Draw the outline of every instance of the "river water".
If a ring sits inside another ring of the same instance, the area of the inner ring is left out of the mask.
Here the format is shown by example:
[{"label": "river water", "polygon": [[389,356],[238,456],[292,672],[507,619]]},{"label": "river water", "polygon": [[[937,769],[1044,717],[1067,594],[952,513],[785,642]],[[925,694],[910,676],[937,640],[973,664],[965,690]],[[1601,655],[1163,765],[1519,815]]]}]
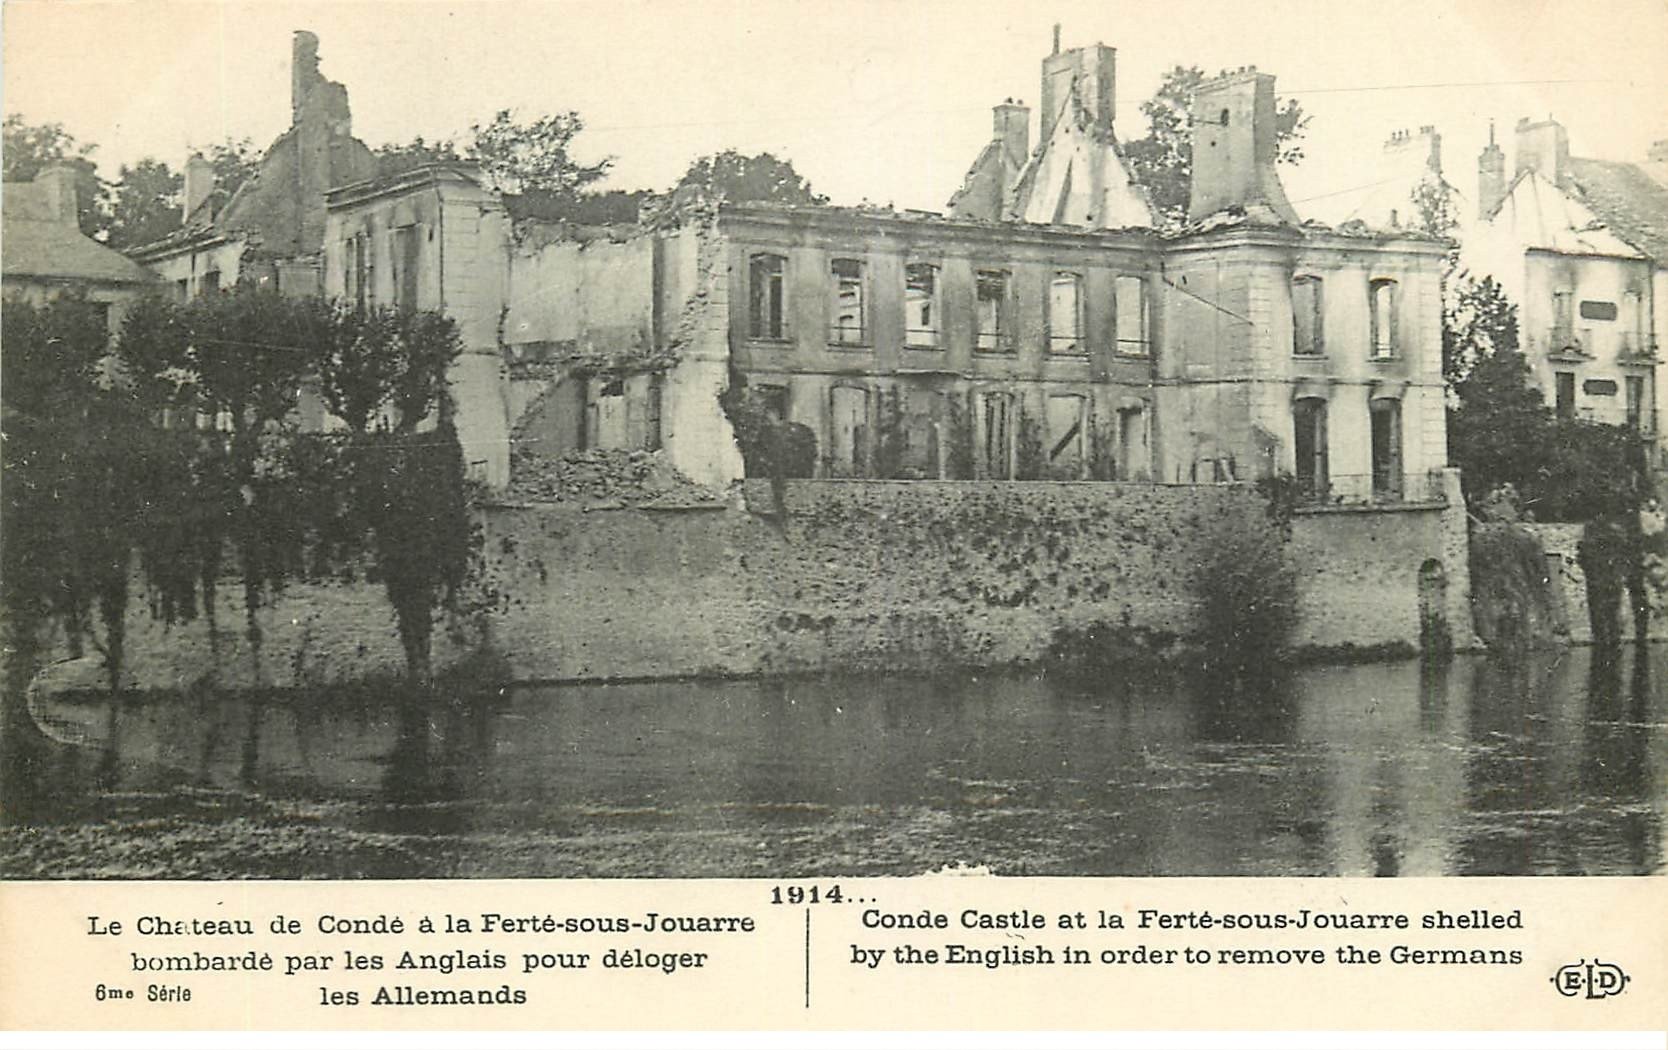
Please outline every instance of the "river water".
[{"label": "river water", "polygon": [[1435,669],[1414,662],[1306,668],[1249,695],[1178,673],[1078,682],[1032,672],[515,688],[482,701],[402,714],[392,702],[330,694],[227,698],[154,697],[126,705],[113,725],[102,702],[60,703],[40,713],[59,739],[114,743],[115,760],[99,773],[86,746],[43,766],[32,798],[10,805],[6,875],[32,877],[452,877],[910,874],[963,865],[1009,875],[1301,875],[1634,874],[1664,870],[1668,787],[1668,648],[1659,646],[1604,661],[1584,648],[1546,652],[1512,663],[1465,657]]}]

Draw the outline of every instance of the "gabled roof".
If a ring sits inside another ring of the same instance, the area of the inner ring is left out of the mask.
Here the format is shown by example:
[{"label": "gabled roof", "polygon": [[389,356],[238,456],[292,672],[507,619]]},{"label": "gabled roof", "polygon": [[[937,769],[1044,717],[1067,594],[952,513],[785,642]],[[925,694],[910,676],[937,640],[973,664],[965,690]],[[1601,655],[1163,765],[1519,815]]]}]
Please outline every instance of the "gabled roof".
[{"label": "gabled roof", "polygon": [[43,189],[32,184],[7,182],[4,186],[3,228],[0,232],[0,268],[7,277],[36,277],[139,284],[154,281],[154,275],[124,255],[84,235],[76,225],[56,218],[42,218],[53,214]]},{"label": "gabled roof", "polygon": [[1668,189],[1636,164],[1573,157],[1569,159],[1570,180],[1582,201],[1612,232],[1662,265],[1668,267]]},{"label": "gabled roof", "polygon": [[1524,248],[1572,254],[1608,256],[1636,259],[1645,258],[1644,253],[1613,232],[1595,212],[1578,199],[1574,190],[1561,188],[1532,169],[1519,173],[1487,219],[1491,223],[1509,228],[1515,240]]}]

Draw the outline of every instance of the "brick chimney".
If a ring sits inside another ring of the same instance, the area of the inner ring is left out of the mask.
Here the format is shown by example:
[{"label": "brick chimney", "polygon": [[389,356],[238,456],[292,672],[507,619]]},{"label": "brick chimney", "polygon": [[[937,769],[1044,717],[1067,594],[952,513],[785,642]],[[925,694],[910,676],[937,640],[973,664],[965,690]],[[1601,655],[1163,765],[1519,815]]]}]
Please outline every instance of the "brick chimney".
[{"label": "brick chimney", "polygon": [[1428,172],[1441,174],[1441,137],[1432,125],[1422,125],[1416,134],[1404,129],[1392,133],[1383,146],[1387,158],[1397,158],[1416,157]]},{"label": "brick chimney", "polygon": [[1023,164],[1029,152],[1029,107],[1012,99],[1008,99],[993,108],[993,139],[1003,144],[1008,155]]},{"label": "brick chimney", "polygon": [[1112,133],[1114,118],[1115,49],[1097,43],[1092,47],[1058,51],[1058,27],[1056,27],[1056,51],[1043,59],[1042,66],[1039,141],[1045,144],[1061,116],[1073,119],[1072,103],[1091,130],[1108,139]]},{"label": "brick chimney", "polygon": [[1567,132],[1561,124],[1550,117],[1544,121],[1532,123],[1526,118],[1519,119],[1515,129],[1516,175],[1531,169],[1557,185],[1568,172],[1569,148]]},{"label": "brick chimney", "polygon": [[[195,152],[187,159],[183,180],[183,220],[189,222],[191,218],[209,199],[215,188],[216,176],[212,164],[200,153]],[[203,219],[213,218],[210,214]]]},{"label": "brick chimney", "polygon": [[1295,225],[1301,222],[1288,200],[1276,172],[1277,140],[1274,76],[1246,67],[1201,84],[1195,93],[1192,110],[1193,148],[1189,220],[1196,220],[1233,206]]},{"label": "brick chimney", "polygon": [[77,170],[68,164],[54,164],[41,169],[34,178],[33,183],[44,188],[47,207],[54,221],[74,226],[78,225],[78,203]]},{"label": "brick chimney", "polygon": [[324,79],[319,71],[318,47],[319,43],[317,35],[309,31],[297,30],[293,34],[292,49],[292,124],[299,123],[303,107],[314,86]]},{"label": "brick chimney", "polygon": [[1479,154],[1478,165],[1478,218],[1486,218],[1495,210],[1505,193],[1506,185],[1504,152],[1495,141],[1495,127],[1491,120],[1489,130],[1489,143]]}]

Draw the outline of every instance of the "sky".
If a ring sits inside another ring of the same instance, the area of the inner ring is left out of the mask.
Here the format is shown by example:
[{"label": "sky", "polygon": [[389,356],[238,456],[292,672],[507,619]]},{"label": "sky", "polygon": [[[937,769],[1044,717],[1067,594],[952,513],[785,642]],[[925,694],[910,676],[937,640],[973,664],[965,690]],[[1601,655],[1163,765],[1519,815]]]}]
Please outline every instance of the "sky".
[{"label": "sky", "polygon": [[615,157],[610,187],[666,189],[695,157],[730,147],[781,156],[837,203],[871,202],[940,211],[991,132],[990,106],[1010,96],[1033,103],[1055,22],[1065,48],[1101,43],[1117,48],[1116,135],[1125,140],[1145,133],[1139,105],[1176,63],[1216,70],[1252,64],[1277,76],[1277,93],[1298,99],[1311,118],[1302,164],[1281,169],[1289,196],[1308,214],[1376,179],[1382,143],[1397,128],[1438,127],[1448,180],[1472,192],[1476,157],[1494,118],[1508,143],[1517,118],[1555,116],[1566,125],[1575,155],[1641,161],[1652,141],[1668,138],[1668,0],[1376,0],[1370,3],[1101,0],[1091,3],[859,0],[545,2],[177,3],[170,0],[5,0],[0,20],[5,110],[35,123],[58,121],[81,140],[97,144],[101,175],[113,179],[120,165],[153,155],[178,169],[192,147],[247,136],[262,149],[288,126],[291,31],[308,28],[320,36],[321,72],[348,87],[356,135],[369,144],[461,135],[506,107],[525,118],[576,109],[587,125],[573,145],[581,160]]}]

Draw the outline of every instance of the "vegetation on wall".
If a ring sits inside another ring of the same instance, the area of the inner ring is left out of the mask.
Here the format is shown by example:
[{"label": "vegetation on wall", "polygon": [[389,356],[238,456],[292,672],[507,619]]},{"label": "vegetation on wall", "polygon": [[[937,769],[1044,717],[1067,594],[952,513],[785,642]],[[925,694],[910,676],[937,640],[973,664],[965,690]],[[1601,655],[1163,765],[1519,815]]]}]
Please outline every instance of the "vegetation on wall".
[{"label": "vegetation on wall", "polygon": [[1474,505],[1508,485],[1517,495],[1524,513],[1538,520],[1583,523],[1582,563],[1587,575],[1595,639],[1613,638],[1621,592],[1629,591],[1642,620],[1646,611],[1643,593],[1643,545],[1638,514],[1653,494],[1645,438],[1633,428],[1556,415],[1546,404],[1518,342],[1517,310],[1492,279],[1467,280],[1456,286],[1444,314],[1444,370],[1454,398],[1447,418],[1451,462],[1461,469],[1468,504]]},{"label": "vegetation on wall", "polygon": [[1211,523],[1202,546],[1204,553],[1189,582],[1199,613],[1199,638],[1208,670],[1238,684],[1266,676],[1277,664],[1298,620],[1297,571],[1288,551],[1290,510],[1283,497],[1286,489],[1279,485],[1264,492],[1268,500],[1267,513],[1261,516],[1223,516]]}]

